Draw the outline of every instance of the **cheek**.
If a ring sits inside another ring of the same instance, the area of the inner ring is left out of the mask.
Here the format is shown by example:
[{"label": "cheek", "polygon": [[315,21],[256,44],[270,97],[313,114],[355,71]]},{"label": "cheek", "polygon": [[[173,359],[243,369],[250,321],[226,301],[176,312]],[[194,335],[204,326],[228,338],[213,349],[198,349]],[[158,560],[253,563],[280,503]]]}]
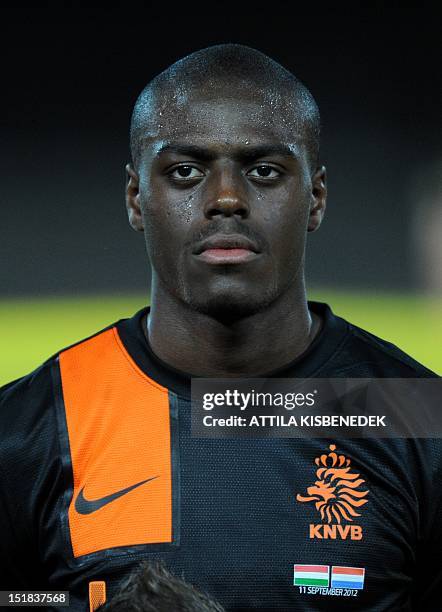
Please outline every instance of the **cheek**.
[{"label": "cheek", "polygon": [[277,259],[286,262],[298,254],[305,244],[309,211],[309,195],[307,190],[302,191],[285,188],[272,193],[268,193],[261,198],[262,210],[262,216],[265,232],[271,241],[271,249]]},{"label": "cheek", "polygon": [[146,247],[153,267],[157,270],[167,270],[168,274],[173,276],[177,275],[177,268],[181,268],[180,257],[183,252],[185,243],[187,242],[195,215],[194,195],[190,194],[173,194],[173,198],[168,194],[157,189],[151,190],[146,189],[141,199]]},{"label": "cheek", "polygon": [[194,194],[183,194],[178,196],[176,196],[168,201],[167,209],[166,213],[171,223],[182,227],[183,231],[187,231],[195,216],[195,208],[196,203]]},{"label": "cheek", "polygon": [[153,220],[167,226],[172,231],[180,226],[185,232],[187,227],[192,221],[195,213],[196,203],[194,194],[186,191],[182,191],[170,189],[164,180],[153,180],[139,187],[142,194],[143,208],[146,217],[151,216]]},{"label": "cheek", "polygon": [[285,217],[285,222],[279,233],[275,247],[277,260],[276,264],[282,275],[291,274],[299,265],[303,258],[306,243],[307,223],[306,215],[302,214],[301,210]]}]

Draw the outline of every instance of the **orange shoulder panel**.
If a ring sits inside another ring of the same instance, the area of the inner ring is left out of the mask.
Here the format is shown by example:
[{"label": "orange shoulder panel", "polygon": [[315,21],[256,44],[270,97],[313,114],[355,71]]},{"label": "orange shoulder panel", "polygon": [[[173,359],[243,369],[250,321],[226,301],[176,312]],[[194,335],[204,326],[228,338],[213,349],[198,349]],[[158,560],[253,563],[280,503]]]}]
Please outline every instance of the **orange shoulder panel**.
[{"label": "orange shoulder panel", "polygon": [[168,391],[150,379],[140,370],[127,353],[115,328],[111,328],[61,353],[60,358],[61,377],[73,472],[73,497],[69,507],[68,516],[73,553],[75,557],[114,547],[124,547],[133,545],[172,542],[172,477],[170,421]]}]

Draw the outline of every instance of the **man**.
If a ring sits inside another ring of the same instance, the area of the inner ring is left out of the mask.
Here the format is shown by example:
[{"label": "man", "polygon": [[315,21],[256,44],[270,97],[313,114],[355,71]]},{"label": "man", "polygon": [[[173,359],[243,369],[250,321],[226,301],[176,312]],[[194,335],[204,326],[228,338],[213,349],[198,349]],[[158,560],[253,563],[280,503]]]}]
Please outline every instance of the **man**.
[{"label": "man", "polygon": [[132,164],[128,166],[127,207],[131,227],[144,233],[152,270],[151,306],[54,356],[37,371],[3,388],[1,409],[2,539],[2,589],[69,589],[72,610],[86,609],[89,582],[104,581],[109,596],[141,560],[163,559],[169,569],[213,595],[229,610],[437,610],[442,576],[441,551],[441,448],[438,440],[196,439],[190,433],[190,377],[372,378],[419,378],[435,376],[400,350],[334,315],[326,304],[307,302],[304,281],[304,253],[307,233],[318,229],[326,207],[326,172],[318,162],[319,113],[311,94],[293,75],[260,52],[238,45],[220,45],[191,54],[155,78],[142,92],[133,111],[131,130]]}]

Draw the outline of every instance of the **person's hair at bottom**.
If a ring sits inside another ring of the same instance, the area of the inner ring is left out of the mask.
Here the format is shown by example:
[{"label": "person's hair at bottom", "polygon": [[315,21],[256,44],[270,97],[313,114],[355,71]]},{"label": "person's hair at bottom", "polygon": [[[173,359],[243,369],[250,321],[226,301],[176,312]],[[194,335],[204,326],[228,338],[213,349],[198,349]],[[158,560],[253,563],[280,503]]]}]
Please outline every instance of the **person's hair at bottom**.
[{"label": "person's hair at bottom", "polygon": [[225,612],[224,608],[214,599],[200,591],[190,584],[170,573],[161,562],[149,563],[145,562],[123,582],[118,593],[108,602],[99,608],[99,612],[211,612]]}]

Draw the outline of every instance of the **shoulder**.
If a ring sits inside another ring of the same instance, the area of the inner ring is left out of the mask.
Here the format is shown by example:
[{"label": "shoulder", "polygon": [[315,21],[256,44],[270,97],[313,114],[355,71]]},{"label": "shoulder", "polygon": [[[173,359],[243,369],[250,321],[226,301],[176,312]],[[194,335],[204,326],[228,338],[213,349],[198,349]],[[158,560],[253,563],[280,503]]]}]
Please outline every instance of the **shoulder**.
[{"label": "shoulder", "polygon": [[[52,414],[55,398],[54,390],[59,381],[59,361],[61,356],[72,351],[77,352],[99,338],[106,332],[114,328],[116,323],[112,324],[81,340],[58,351],[32,372],[6,384],[0,388],[0,440],[13,440],[15,432],[23,438],[26,434],[44,423],[47,418]],[[0,451],[2,446],[0,442]]]},{"label": "shoulder", "polygon": [[30,417],[34,407],[37,405],[44,405],[50,402],[52,383],[51,371],[56,359],[55,355],[49,359],[32,372],[9,383],[0,388],[0,438],[2,438],[2,427],[9,431],[12,423],[17,422],[22,423],[27,414]]},{"label": "shoulder", "polygon": [[33,487],[49,464],[56,464],[55,458],[58,454],[57,441],[57,428],[53,410],[53,391],[51,370],[54,361],[50,359],[34,371],[0,388],[0,486],[4,495],[4,504],[10,503],[12,508],[19,508],[20,517],[25,515],[25,510],[31,502],[24,504],[24,491],[31,498]]},{"label": "shoulder", "polygon": [[371,333],[357,326],[350,324],[350,336],[355,347],[359,347],[360,351],[366,355],[376,359],[387,367],[392,369],[392,372],[397,370],[414,377],[436,377],[437,374],[413,358],[394,344]]},{"label": "shoulder", "polygon": [[394,344],[347,321],[332,313],[335,324],[346,330],[338,351],[334,354],[333,365],[334,372],[338,371],[340,376],[355,377],[386,377],[419,378],[438,377],[438,375],[409,355]]},{"label": "shoulder", "polygon": [[350,337],[356,350],[357,348],[364,357],[372,360],[385,369],[385,375],[390,376],[399,375],[405,377],[437,377],[437,374],[413,358],[394,344],[350,323]]}]

